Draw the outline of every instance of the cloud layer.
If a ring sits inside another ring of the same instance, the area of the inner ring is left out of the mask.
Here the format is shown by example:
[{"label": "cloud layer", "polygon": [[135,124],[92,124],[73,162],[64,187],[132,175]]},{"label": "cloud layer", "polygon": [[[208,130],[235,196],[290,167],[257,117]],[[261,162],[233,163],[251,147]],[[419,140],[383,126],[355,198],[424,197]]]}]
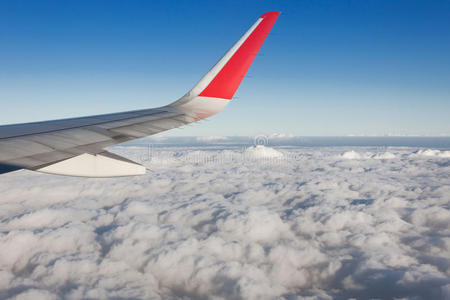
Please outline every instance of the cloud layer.
[{"label": "cloud layer", "polygon": [[146,149],[141,147],[115,147],[116,152],[144,162],[152,171],[141,177],[109,179],[85,179],[55,176],[24,171],[3,175],[0,180],[0,298],[32,299],[129,298],[134,299],[187,298],[267,299],[279,297],[290,299],[309,297],[313,299],[353,298],[404,298],[442,299],[450,297],[450,184],[450,162],[445,151],[404,148],[312,148],[282,147],[275,149],[259,146],[247,149],[203,147]]}]

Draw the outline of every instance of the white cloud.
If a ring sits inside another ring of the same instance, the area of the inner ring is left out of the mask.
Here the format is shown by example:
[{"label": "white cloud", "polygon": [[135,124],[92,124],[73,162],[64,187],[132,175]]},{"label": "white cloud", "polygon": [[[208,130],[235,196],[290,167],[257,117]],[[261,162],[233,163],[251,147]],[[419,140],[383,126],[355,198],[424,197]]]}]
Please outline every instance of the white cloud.
[{"label": "white cloud", "polygon": [[292,134],[278,133],[274,133],[269,135],[268,134],[268,138],[273,139],[287,139],[294,138],[296,137]]},{"label": "white cloud", "polygon": [[263,158],[280,158],[284,155],[281,152],[276,150],[272,148],[261,145],[257,145],[255,146],[249,147],[245,150],[244,154],[249,157],[252,158],[258,158],[256,159]]},{"label": "white cloud", "polygon": [[425,150],[420,150],[415,153],[419,156],[437,157],[444,158],[450,158],[450,151],[443,151],[435,149],[429,149]]},{"label": "white cloud", "polygon": [[195,138],[197,139],[196,140],[200,142],[212,142],[223,141],[228,140],[228,137],[222,136],[199,136]]},{"label": "white cloud", "polygon": [[85,179],[53,176],[25,171],[1,175],[0,187],[0,298],[29,299],[131,298],[136,299],[161,298],[203,298],[270,299],[279,297],[291,299],[376,298],[404,298],[443,299],[449,296],[450,276],[450,242],[449,183],[450,165],[445,151],[396,148],[390,149],[334,147],[301,148],[291,147],[272,148],[257,146],[248,148],[174,147],[151,149],[136,147],[116,147],[115,151],[143,161],[152,171],[141,177],[106,179]]},{"label": "white cloud", "polygon": [[396,158],[395,154],[385,151],[387,152],[378,152],[374,154],[375,153],[367,152],[356,152],[353,150],[349,151],[347,151],[343,153],[342,153],[341,157],[347,159],[392,159]]},{"label": "white cloud", "polygon": [[367,159],[371,157],[373,155],[370,153],[362,153],[356,152],[353,150],[345,152],[342,154],[342,158],[349,159]]}]

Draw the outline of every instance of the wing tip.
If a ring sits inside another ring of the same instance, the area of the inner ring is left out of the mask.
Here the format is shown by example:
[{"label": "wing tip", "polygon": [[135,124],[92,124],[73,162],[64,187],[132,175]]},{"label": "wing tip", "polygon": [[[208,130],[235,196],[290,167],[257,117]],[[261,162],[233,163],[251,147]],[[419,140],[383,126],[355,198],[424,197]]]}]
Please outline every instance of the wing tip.
[{"label": "wing tip", "polygon": [[274,17],[276,18],[280,15],[281,11],[269,11],[271,12],[267,12],[261,15],[260,18],[264,19],[265,18],[270,17]]}]

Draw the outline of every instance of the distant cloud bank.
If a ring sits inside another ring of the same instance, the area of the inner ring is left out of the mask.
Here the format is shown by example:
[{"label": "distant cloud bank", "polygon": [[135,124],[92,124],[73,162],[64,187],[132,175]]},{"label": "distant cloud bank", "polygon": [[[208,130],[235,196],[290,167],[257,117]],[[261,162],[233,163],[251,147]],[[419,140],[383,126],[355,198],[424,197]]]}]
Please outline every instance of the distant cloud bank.
[{"label": "distant cloud bank", "polygon": [[137,146],[150,145],[196,146],[207,145],[215,146],[222,145],[235,145],[250,146],[254,145],[273,146],[299,146],[312,147],[321,146],[325,147],[334,146],[368,146],[385,147],[389,146],[396,147],[419,147],[439,149],[450,149],[450,136],[352,136],[334,136],[330,137],[312,136],[295,136],[291,134],[259,134],[254,136],[202,136],[198,137],[182,136],[167,136],[159,135],[137,140],[127,143],[127,145],[139,145]]}]

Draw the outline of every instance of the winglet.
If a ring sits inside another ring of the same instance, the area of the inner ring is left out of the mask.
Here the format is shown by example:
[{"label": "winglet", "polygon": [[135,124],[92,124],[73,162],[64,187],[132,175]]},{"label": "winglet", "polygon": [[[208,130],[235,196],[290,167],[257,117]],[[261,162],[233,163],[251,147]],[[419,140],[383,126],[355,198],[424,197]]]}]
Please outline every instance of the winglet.
[{"label": "winglet", "polygon": [[211,70],[204,76],[190,92],[189,96],[195,96],[225,99],[231,100],[250,66],[274,24],[280,13],[279,11],[273,11],[262,14],[254,24]]}]

